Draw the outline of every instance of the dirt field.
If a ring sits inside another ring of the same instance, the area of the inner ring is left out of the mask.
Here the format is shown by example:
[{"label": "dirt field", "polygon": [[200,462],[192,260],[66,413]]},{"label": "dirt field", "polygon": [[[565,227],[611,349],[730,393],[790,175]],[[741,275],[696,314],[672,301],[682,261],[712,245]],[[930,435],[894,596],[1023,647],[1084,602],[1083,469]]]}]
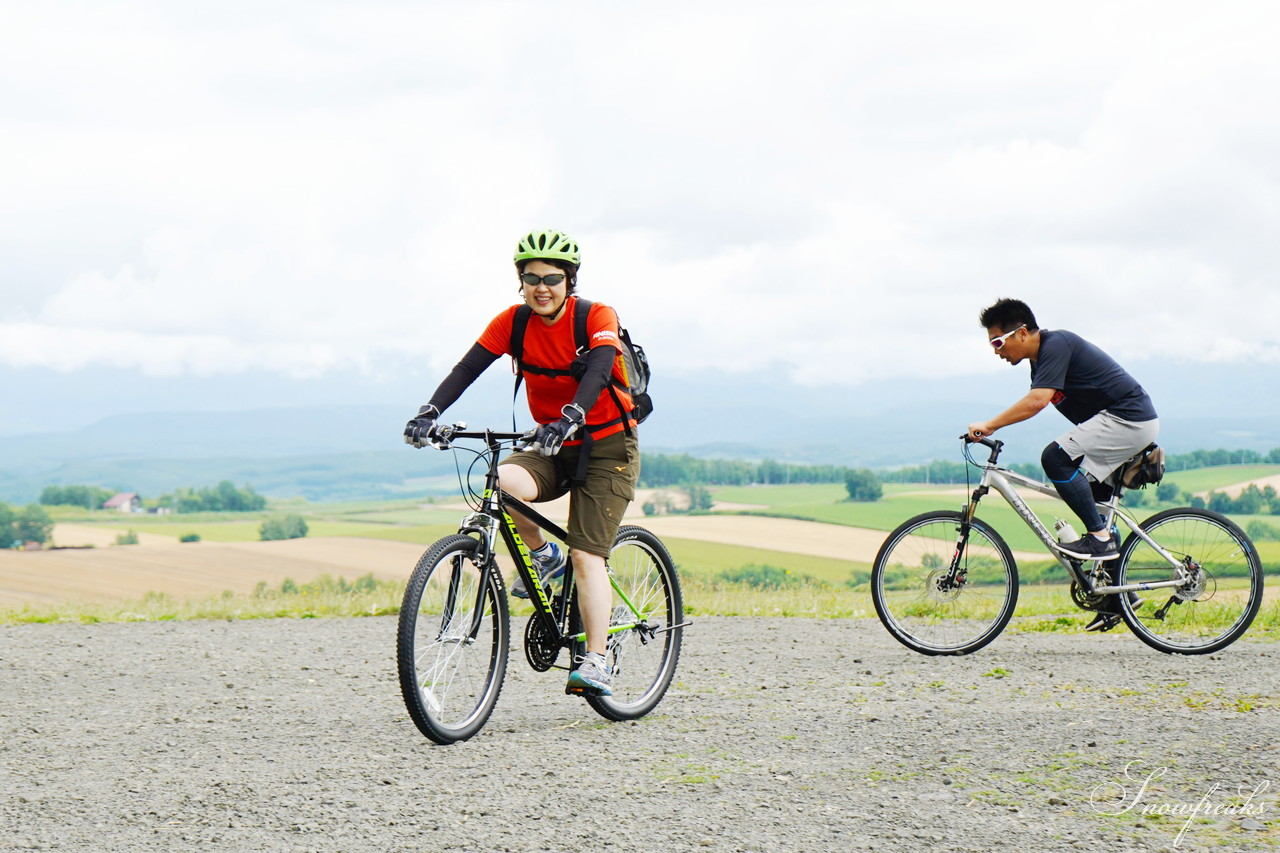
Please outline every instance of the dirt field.
[{"label": "dirt field", "polygon": [[146,537],[147,544],[36,552],[0,551],[0,607],[71,600],[134,600],[152,591],[182,596],[197,596],[229,590],[239,593],[250,593],[260,580],[276,588],[286,577],[304,583],[325,574],[352,579],[371,572],[379,578],[402,580],[409,576],[424,548],[415,544],[356,538],[301,539],[272,542],[234,543],[201,542],[181,544],[166,536]]},{"label": "dirt field", "polygon": [[[72,600],[136,600],[151,591],[190,597],[224,592],[248,593],[260,580],[275,588],[287,577],[302,584],[325,574],[351,579],[371,572],[379,578],[405,580],[424,549],[422,545],[351,537],[313,538],[272,542],[218,543],[209,542],[183,543],[162,534],[140,534],[138,546],[115,546],[115,537],[121,530],[60,524],[55,530],[55,541],[62,545],[94,544],[93,549],[34,552],[0,551],[0,607]],[[787,519],[752,516],[644,516],[639,511],[627,513],[626,520],[643,526],[663,536],[870,563],[887,535],[882,531]],[[560,521],[567,512],[567,501],[552,502],[547,515]],[[1045,559],[1044,553],[1014,552],[1018,561]],[[505,572],[513,571],[509,559],[500,559]]]},{"label": "dirt field", "polygon": [[[185,595],[215,594],[225,590],[249,593],[260,580],[276,588],[286,577],[304,583],[324,574],[353,578],[370,572],[381,578],[406,579],[424,549],[421,545],[348,537],[237,543],[179,543],[172,537],[142,534],[137,546],[115,546],[116,530],[60,525],[54,535],[59,544],[95,544],[94,549],[35,552],[0,551],[0,606],[61,601],[136,599],[151,591]],[[884,539],[884,532],[786,519],[725,516],[663,516],[646,518],[637,512],[626,517],[664,536],[743,545],[755,548],[870,562]],[[562,513],[556,501],[548,513],[554,519]],[[505,570],[510,571],[509,560],[502,560]]]}]

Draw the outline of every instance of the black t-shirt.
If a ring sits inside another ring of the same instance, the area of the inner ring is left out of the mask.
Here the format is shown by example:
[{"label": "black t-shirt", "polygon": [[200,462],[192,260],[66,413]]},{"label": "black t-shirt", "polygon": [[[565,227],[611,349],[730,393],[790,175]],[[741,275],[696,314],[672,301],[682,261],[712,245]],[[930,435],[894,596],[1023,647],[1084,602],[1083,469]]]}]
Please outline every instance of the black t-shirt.
[{"label": "black t-shirt", "polygon": [[1058,392],[1051,399],[1059,412],[1077,425],[1105,410],[1124,420],[1138,422],[1152,420],[1157,417],[1152,401],[1136,380],[1099,348],[1074,333],[1063,330],[1041,330],[1038,357],[1031,364],[1031,388],[1051,388]]}]

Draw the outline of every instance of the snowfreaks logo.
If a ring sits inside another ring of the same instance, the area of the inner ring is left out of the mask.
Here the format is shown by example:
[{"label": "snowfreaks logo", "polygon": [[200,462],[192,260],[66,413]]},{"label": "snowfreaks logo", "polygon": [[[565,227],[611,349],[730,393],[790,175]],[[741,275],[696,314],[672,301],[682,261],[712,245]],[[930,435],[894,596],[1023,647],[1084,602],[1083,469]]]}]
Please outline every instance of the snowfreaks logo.
[{"label": "snowfreaks logo", "polygon": [[[1169,768],[1158,768],[1141,777],[1135,767],[1140,762],[1134,761],[1126,765],[1123,772],[1126,784],[1119,782],[1105,782],[1095,787],[1090,795],[1090,805],[1096,813],[1111,816],[1117,816],[1132,812],[1147,816],[1163,816],[1186,817],[1173,843],[1177,847],[1186,834],[1192,822],[1198,818],[1218,816],[1236,816],[1257,822],[1269,806],[1261,799],[1270,788],[1270,781],[1263,781],[1255,786],[1237,785],[1234,793],[1215,781],[1197,799],[1193,793],[1190,797],[1177,798],[1165,792],[1152,790],[1154,782],[1166,774]],[[1259,824],[1251,828],[1263,829],[1263,825]]]}]

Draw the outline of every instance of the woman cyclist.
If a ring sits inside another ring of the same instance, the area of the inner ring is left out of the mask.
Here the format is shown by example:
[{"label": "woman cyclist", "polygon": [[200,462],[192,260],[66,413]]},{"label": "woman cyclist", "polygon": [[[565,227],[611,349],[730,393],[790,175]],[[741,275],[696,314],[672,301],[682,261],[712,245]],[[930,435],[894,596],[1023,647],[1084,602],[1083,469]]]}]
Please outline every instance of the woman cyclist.
[{"label": "woman cyclist", "polygon": [[[514,304],[496,317],[405,428],[405,441],[419,448],[432,441],[437,419],[499,355],[513,354],[513,332],[524,326],[518,365],[525,380],[530,411],[538,425],[526,450],[513,453],[499,466],[500,488],[520,501],[539,502],[570,494],[566,544],[574,561],[577,600],[585,627],[587,651],[569,675],[566,693],[611,695],[612,675],[605,654],[613,598],[605,564],[623,515],[634,494],[640,462],[632,400],[623,381],[618,320],[612,308],[591,302],[587,319],[588,352],[578,353],[573,329],[580,302],[575,294],[581,255],[578,245],[561,231],[533,231],[520,240],[514,256],[523,306]],[[544,582],[563,573],[566,557],[556,544],[545,540],[539,526],[516,512],[513,518]],[[510,591],[521,598],[529,596],[518,577]]]}]

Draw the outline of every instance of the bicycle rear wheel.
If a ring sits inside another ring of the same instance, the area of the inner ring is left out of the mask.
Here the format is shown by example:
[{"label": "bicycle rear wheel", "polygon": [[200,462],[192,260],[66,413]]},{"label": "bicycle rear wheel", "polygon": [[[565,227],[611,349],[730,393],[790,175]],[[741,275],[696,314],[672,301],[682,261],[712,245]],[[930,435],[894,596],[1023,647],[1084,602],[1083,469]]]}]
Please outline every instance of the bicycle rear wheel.
[{"label": "bicycle rear wheel", "polygon": [[[679,658],[682,634],[683,610],[681,589],[674,562],[661,540],[648,530],[633,525],[619,528],[608,562],[614,583],[611,631],[621,625],[633,626],[610,634],[606,656],[613,672],[613,696],[584,696],[593,709],[607,719],[619,721],[639,718],[649,713],[662,699],[672,680]],[[638,625],[636,616],[626,600],[643,616]],[[577,654],[582,652],[583,644],[575,644]]]},{"label": "bicycle rear wheel", "polygon": [[1011,552],[999,535],[985,523],[976,519],[970,524],[968,538],[959,562],[960,570],[953,581],[949,568],[956,553],[962,515],[954,511],[937,511],[919,515],[903,523],[889,535],[876,557],[871,576],[872,598],[879,618],[892,636],[910,649],[926,655],[963,655],[978,650],[992,641],[1004,629],[1015,610],[1018,594],[1017,571]]},{"label": "bicycle rear wheel", "polygon": [[476,562],[480,543],[470,536],[458,534],[438,541],[424,553],[408,582],[399,616],[397,658],[401,688],[407,709],[419,731],[438,744],[447,744],[470,738],[478,732],[491,715],[502,686],[508,655],[509,621],[506,597],[495,566]]},{"label": "bicycle rear wheel", "polygon": [[1142,529],[1157,543],[1181,562],[1177,569],[1133,532],[1126,538],[1119,555],[1118,584],[1149,583],[1177,580],[1182,572],[1185,580],[1180,586],[1139,592],[1137,603],[1127,594],[1119,595],[1122,617],[1136,636],[1155,649],[1175,654],[1203,654],[1218,651],[1236,640],[1249,627],[1260,607],[1263,590],[1262,566],[1256,549],[1237,525],[1218,513],[1191,508],[1178,508],[1157,513],[1142,524]]}]

